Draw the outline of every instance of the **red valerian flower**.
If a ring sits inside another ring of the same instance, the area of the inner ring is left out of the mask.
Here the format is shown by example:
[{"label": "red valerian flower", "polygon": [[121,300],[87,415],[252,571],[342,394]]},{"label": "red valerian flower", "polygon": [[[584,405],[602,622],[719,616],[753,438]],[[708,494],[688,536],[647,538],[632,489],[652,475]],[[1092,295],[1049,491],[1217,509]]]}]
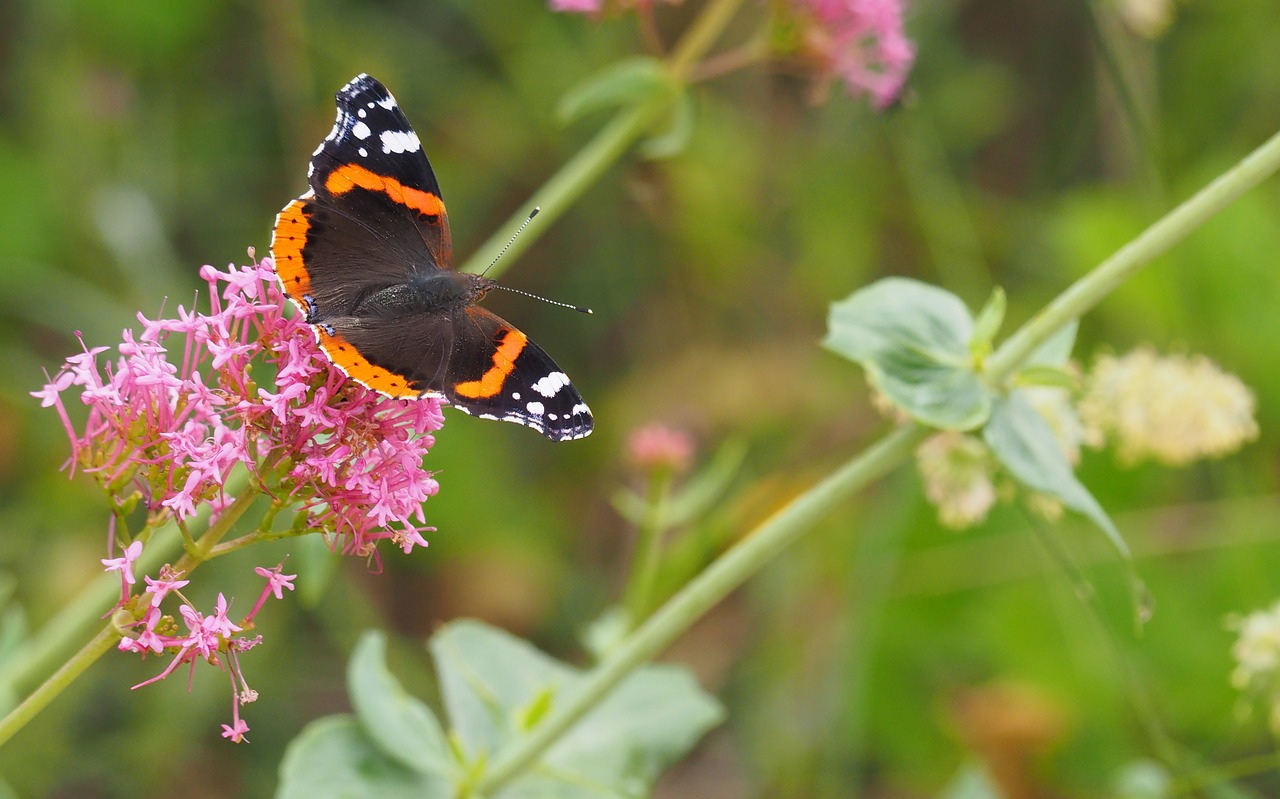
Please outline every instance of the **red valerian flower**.
[{"label": "red valerian flower", "polygon": [[879,108],[887,107],[898,98],[914,60],[915,50],[904,31],[902,0],[789,0],[789,6],[800,29],[802,55],[815,62],[824,77],[842,81],[851,96],[869,95]]},{"label": "red valerian flower", "polygon": [[[409,402],[386,398],[346,379],[319,351],[311,329],[298,317],[289,318],[269,260],[221,271],[207,266],[200,270],[210,289],[208,314],[179,306],[175,318],[149,319],[139,313],[142,331],[125,330],[117,359],[101,362],[107,347],[83,348],[35,395],[58,411],[72,444],[71,466],[91,470],[120,503],[139,491],[150,512],[186,522],[206,503],[217,513],[229,500],[223,491],[234,468],[244,468],[283,506],[298,504],[304,517],[298,526],[328,533],[348,554],[371,555],[378,540],[390,539],[407,552],[426,543],[422,503],[439,490],[437,482],[422,462],[443,422],[439,400],[430,398]],[[78,393],[79,403],[88,407],[88,418],[77,431],[63,399]]]}]

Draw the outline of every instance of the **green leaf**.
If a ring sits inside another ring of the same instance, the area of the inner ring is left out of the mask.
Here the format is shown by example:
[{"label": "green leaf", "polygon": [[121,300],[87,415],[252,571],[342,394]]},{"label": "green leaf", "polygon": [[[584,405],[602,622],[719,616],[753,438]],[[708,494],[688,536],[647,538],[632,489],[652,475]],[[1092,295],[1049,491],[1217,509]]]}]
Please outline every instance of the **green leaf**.
[{"label": "green leaf", "polygon": [[639,105],[675,95],[676,85],[660,60],[640,56],[617,62],[566,92],[558,103],[557,116],[566,124],[598,110],[615,107]]},{"label": "green leaf", "polygon": [[968,309],[953,293],[910,279],[886,278],[856,292],[831,307],[824,347],[860,363],[867,371],[873,383],[896,406],[924,424],[944,429],[968,430],[981,425],[990,414],[992,394],[975,373],[969,346],[975,327]]},{"label": "green leaf", "polygon": [[1017,386],[1034,386],[1060,388],[1070,390],[1075,389],[1079,381],[1074,373],[1064,367],[1044,365],[1031,365],[1019,371],[1014,381]]},{"label": "green leaf", "polygon": [[386,640],[384,633],[369,631],[362,636],[353,653],[348,671],[348,689],[353,707],[367,735],[386,755],[401,765],[423,774],[438,776],[447,780],[454,780],[461,772],[435,714],[425,705],[405,692],[399,682],[387,669],[385,663]]},{"label": "green leaf", "polygon": [[970,344],[970,350],[976,359],[985,358],[992,350],[992,343],[1002,324],[1006,313],[1007,302],[1005,292],[998,286],[993,289],[991,296],[979,313],[974,326],[974,331]]},{"label": "green leaf", "polygon": [[448,799],[454,795],[451,784],[435,776],[416,772],[392,760],[369,738],[360,722],[352,716],[338,715],[312,722],[288,745],[280,767],[280,784],[276,794],[277,799],[312,799],[316,797],[352,799]]},{"label": "green leaf", "polygon": [[1003,795],[991,781],[984,766],[979,763],[968,763],[962,767],[960,772],[956,775],[940,795],[938,799],[1004,799]]},{"label": "green leaf", "polygon": [[692,97],[688,91],[682,88],[674,98],[667,116],[665,129],[641,143],[639,150],[642,157],[653,160],[671,158],[683,152],[691,139],[695,126],[696,113]]},{"label": "green leaf", "polygon": [[[705,732],[720,721],[724,713],[716,701],[702,692],[686,670],[671,666],[649,666],[633,674],[548,750],[540,764],[496,794],[504,799],[516,797],[593,797],[644,796],[663,769],[686,753]],[[581,672],[543,654],[524,641],[473,620],[450,623],[433,637],[430,645],[452,727],[470,758],[493,753],[517,740],[524,732],[521,723],[535,706],[540,716],[574,693],[581,680]]]},{"label": "green leaf", "polygon": [[984,429],[984,438],[994,454],[1014,478],[1029,488],[1057,497],[1068,507],[1086,516],[1100,528],[1117,551],[1127,561],[1131,560],[1128,547],[1105,511],[1084,485],[1078,481],[1049,424],[1025,396],[1023,392],[1015,390],[994,404],[990,420]]},{"label": "green leaf", "polygon": [[1168,799],[1172,796],[1174,783],[1173,777],[1163,765],[1153,760],[1140,760],[1128,764],[1122,768],[1116,778],[1114,794],[1117,799]]}]

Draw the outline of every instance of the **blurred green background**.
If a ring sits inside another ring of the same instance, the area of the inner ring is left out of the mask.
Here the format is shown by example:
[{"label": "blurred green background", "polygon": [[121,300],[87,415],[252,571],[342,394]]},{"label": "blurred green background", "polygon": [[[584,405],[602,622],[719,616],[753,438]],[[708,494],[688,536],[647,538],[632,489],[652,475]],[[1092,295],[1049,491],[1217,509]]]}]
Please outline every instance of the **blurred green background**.
[{"label": "blurred green background", "polygon": [[[885,429],[856,368],[818,349],[828,303],[885,274],[910,275],[954,290],[976,308],[996,283],[1008,289],[1012,325],[1280,127],[1280,5],[1273,0],[1186,0],[1164,35],[1149,39],[1126,30],[1110,1],[939,0],[912,4],[907,25],[919,55],[903,104],[882,115],[838,92],[812,106],[803,75],[761,66],[696,86],[696,130],[686,150],[668,161],[623,160],[504,274],[504,283],[596,309],[592,319],[506,295],[487,303],[536,338],[568,370],[597,415],[594,436],[555,446],[528,430],[449,414],[430,459],[443,488],[427,505],[431,547],[406,558],[389,550],[381,575],[350,559],[314,604],[292,595],[258,618],[266,642],[244,659],[260,700],[247,708],[252,745],[233,747],[216,734],[229,715],[225,678],[202,666],[189,696],[182,678],[130,692],[165,663],[109,655],[0,752],[0,774],[24,797],[267,796],[284,746],[308,720],[346,708],[343,663],[360,628],[381,625],[400,637],[392,666],[422,696],[432,691],[420,644],[441,621],[471,615],[500,625],[567,659],[582,661],[581,630],[617,597],[634,533],[608,502],[620,485],[637,484],[624,455],[628,432],[656,419],[692,432],[704,463],[727,440],[745,441],[749,453],[728,497],[705,522],[683,532],[698,562]],[[1232,636],[1223,619],[1280,598],[1280,501],[1277,497],[1280,186],[1274,179],[1214,220],[1083,321],[1078,355],[1139,345],[1206,353],[1256,390],[1262,436],[1237,456],[1187,469],[1120,468],[1108,452],[1086,454],[1080,473],[1129,538],[1156,603],[1155,619],[1135,638],[1120,570],[1086,525],[1070,519],[1052,531],[1099,591],[1095,614],[1018,510],[1004,505],[977,531],[943,530],[907,468],[858,498],[687,634],[670,653],[728,705],[730,719],[659,785],[660,797],[906,797],[935,795],[970,758],[1014,757],[1042,796],[1108,796],[1119,770],[1167,744],[1240,771],[1257,796],[1280,796],[1273,742],[1260,707],[1250,714],[1228,682]],[[565,90],[643,46],[634,18],[552,15],[539,0],[411,2],[11,0],[0,5],[0,573],[35,628],[100,571],[108,514],[92,481],[60,472],[69,450],[57,417],[29,396],[78,344],[114,344],[136,315],[190,303],[200,264],[244,263],[248,246],[265,256],[275,212],[304,189],[307,158],[333,121],[332,92],[361,70],[389,85],[421,136],[448,200],[457,253],[468,255],[593,134],[603,117],[560,126],[553,109]],[[289,544],[224,558],[200,573],[191,598],[208,604],[219,590],[250,603],[260,584],[250,567],[279,561]],[[673,41],[699,6],[694,0],[656,13],[664,40]],[[748,3],[730,37],[743,38],[763,10]]]}]

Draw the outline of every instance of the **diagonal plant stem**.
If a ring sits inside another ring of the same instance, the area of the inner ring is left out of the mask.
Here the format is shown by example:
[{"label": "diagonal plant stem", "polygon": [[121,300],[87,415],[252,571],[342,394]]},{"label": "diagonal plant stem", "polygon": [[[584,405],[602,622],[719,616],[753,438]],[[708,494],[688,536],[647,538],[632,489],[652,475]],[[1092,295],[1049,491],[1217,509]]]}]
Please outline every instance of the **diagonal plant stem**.
[{"label": "diagonal plant stem", "polygon": [[1011,376],[1033,351],[1045,342],[1065,324],[1080,317],[1153,260],[1164,253],[1234,201],[1280,169],[1280,133],[1277,133],[1241,161],[1153,224],[1107,259],[1069,287],[1005,341],[985,362],[985,374],[992,383],[998,383]]},{"label": "diagonal plant stem", "polygon": [[0,747],[40,712],[100,657],[112,648],[119,639],[121,634],[109,623],[74,655],[63,664],[33,692],[0,720]]},{"label": "diagonal plant stem", "polygon": [[[855,492],[907,461],[930,430],[914,422],[895,430],[769,517],[699,574],[618,645],[586,677],[579,690],[556,707],[528,735],[498,753],[476,789],[482,796],[491,794],[518,776],[630,673],[659,654],[730,592],[737,588]],[[1046,340],[1064,325],[1083,314],[1153,259],[1162,254],[1240,196],[1280,169],[1280,132],[1239,163],[1161,219],[1054,299],[1047,307],[1016,331],[987,361],[986,371],[993,383],[1007,378]]]}]

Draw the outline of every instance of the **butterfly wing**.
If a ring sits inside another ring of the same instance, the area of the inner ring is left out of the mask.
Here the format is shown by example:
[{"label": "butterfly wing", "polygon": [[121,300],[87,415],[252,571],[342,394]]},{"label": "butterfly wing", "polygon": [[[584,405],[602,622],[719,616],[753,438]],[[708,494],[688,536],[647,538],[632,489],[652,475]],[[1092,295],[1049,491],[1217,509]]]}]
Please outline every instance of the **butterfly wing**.
[{"label": "butterfly wing", "polygon": [[561,369],[542,348],[500,317],[478,306],[468,306],[459,312],[464,318],[454,324],[456,336],[450,365],[451,383],[443,387],[443,393],[452,405],[471,415],[517,423],[534,429],[553,440],[558,441],[585,437],[593,430],[593,418],[581,395]]},{"label": "butterfly wing", "polygon": [[404,284],[416,276],[451,266],[451,243],[447,216],[436,178],[411,126],[389,92],[376,80],[362,73],[336,93],[337,115],[334,127],[313,155],[307,176],[312,190],[290,203],[278,214],[272,240],[272,251],[281,285],[311,322],[351,313],[362,298],[388,286]]}]

